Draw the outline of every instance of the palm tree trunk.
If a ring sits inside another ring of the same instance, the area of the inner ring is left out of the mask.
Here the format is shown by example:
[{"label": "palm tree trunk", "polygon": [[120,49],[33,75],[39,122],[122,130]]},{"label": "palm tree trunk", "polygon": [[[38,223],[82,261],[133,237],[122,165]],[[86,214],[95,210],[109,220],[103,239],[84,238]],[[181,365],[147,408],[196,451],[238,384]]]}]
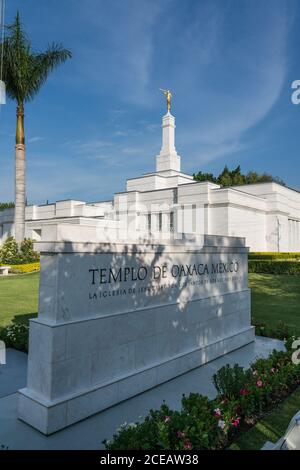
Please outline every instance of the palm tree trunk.
[{"label": "palm tree trunk", "polygon": [[25,210],[26,200],[25,177],[25,145],[24,122],[24,108],[23,103],[18,103],[17,110],[16,142],[15,151],[15,216],[14,220],[15,230],[15,238],[18,243],[20,243],[24,240],[25,234]]}]

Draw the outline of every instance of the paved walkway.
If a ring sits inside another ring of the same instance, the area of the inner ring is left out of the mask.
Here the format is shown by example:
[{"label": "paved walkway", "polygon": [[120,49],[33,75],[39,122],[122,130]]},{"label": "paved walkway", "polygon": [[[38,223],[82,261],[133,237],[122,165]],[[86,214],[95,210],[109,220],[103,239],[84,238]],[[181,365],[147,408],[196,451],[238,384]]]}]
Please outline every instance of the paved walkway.
[{"label": "paved walkway", "polygon": [[7,350],[7,364],[0,367],[0,444],[7,446],[11,449],[95,449],[103,449],[102,440],[111,438],[116,429],[124,422],[133,422],[138,420],[140,416],[145,416],[151,408],[158,409],[164,399],[173,410],[180,407],[182,393],[199,392],[213,398],[216,393],[211,380],[213,375],[219,368],[228,363],[233,364],[238,363],[246,367],[258,357],[266,357],[274,349],[283,349],[283,343],[273,339],[257,337],[255,342],[189,372],[159,386],[101,412],[94,416],[50,436],[45,436],[17,419],[17,390],[25,386],[26,382],[26,370],[27,356],[23,353],[13,350]]}]

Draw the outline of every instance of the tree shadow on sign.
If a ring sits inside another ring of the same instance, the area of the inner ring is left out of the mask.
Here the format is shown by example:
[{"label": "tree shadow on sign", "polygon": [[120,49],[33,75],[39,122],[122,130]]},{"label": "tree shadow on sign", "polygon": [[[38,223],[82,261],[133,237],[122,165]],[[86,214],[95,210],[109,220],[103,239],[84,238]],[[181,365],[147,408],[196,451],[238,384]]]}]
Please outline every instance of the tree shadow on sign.
[{"label": "tree shadow on sign", "polygon": [[[244,275],[236,279],[227,281],[227,289],[222,283],[193,284],[184,282],[184,276],[163,276],[163,265],[168,265],[168,273],[172,266],[191,265],[196,262],[201,263],[212,263],[212,254],[216,254],[216,261],[224,262],[236,254],[243,245],[232,245],[232,241],[221,237],[205,236],[202,245],[197,245],[197,240],[185,240],[168,242],[144,240],[126,244],[120,241],[95,243],[86,241],[78,243],[69,241],[57,242],[45,250],[45,267],[42,260],[42,275],[40,285],[40,319],[57,323],[57,335],[60,328],[66,328],[66,359],[74,362],[72,372],[77,378],[78,387],[86,389],[146,370],[199,349],[198,358],[193,367],[206,362],[205,352],[201,352],[201,348],[239,332],[240,323],[234,324],[231,315],[239,309],[238,305],[232,306],[232,311],[224,310],[223,294],[236,292],[245,289]],[[138,267],[143,267],[143,272],[148,274],[145,279],[136,279]],[[213,249],[218,245],[222,247],[223,253]],[[242,322],[248,322],[248,316],[245,312]],[[155,272],[159,274],[155,280],[151,275]],[[70,393],[66,383],[65,394]],[[43,248],[43,241],[38,247]],[[210,303],[211,298],[217,299]]]}]

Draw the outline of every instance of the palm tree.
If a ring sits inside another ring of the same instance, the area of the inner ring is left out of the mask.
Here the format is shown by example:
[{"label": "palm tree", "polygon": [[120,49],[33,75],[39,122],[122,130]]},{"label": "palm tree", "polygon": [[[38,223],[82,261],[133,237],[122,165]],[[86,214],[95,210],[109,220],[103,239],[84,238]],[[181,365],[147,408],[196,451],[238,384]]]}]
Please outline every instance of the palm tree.
[{"label": "palm tree", "polygon": [[24,120],[24,103],[33,99],[38,92],[52,70],[60,64],[64,62],[71,57],[71,53],[68,49],[63,48],[61,44],[54,43],[49,46],[45,52],[33,52],[30,41],[22,27],[19,14],[18,12],[13,23],[7,27],[8,34],[4,40],[3,69],[3,79],[6,84],[6,89],[8,97],[17,102],[17,109],[16,138],[15,155],[15,237],[18,244],[24,239],[25,231],[25,216],[26,194],[25,167],[25,143]]}]

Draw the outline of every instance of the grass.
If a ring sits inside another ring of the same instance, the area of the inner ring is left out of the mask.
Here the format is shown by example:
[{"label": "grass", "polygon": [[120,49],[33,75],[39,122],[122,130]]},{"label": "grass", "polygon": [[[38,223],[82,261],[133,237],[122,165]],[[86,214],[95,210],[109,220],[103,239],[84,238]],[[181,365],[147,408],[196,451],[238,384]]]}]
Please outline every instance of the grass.
[{"label": "grass", "polygon": [[300,401],[300,386],[295,391],[274,410],[247,432],[243,433],[239,439],[229,447],[232,450],[259,450],[267,440],[275,443],[284,434],[291,419],[299,409]]},{"label": "grass", "polygon": [[280,320],[287,324],[291,331],[296,334],[300,334],[300,276],[256,274],[249,274],[249,283],[252,290],[252,315],[256,321],[265,323],[270,327],[274,327]]},{"label": "grass", "polygon": [[[285,322],[293,332],[300,335],[300,276],[277,275],[255,274],[249,274],[249,280],[252,291],[252,314],[256,321],[265,323],[270,326],[273,326],[281,320]],[[0,327],[6,325],[12,321],[16,315],[19,322],[36,315],[38,308],[38,295],[39,273],[31,273],[33,274],[19,275],[0,278]]]},{"label": "grass", "polygon": [[11,276],[4,276],[0,278],[0,327],[6,326],[13,321],[23,322],[37,315],[38,305],[38,297],[39,273],[28,274]]},{"label": "grass", "polygon": [[[281,320],[285,322],[293,332],[300,335],[300,276],[253,274],[249,274],[249,283],[252,290],[252,314],[256,320],[272,327]],[[19,275],[0,278],[0,327],[8,324],[12,321],[24,322],[37,315],[38,306],[39,272],[31,274]],[[300,386],[279,406],[251,429],[242,435],[230,448],[234,450],[250,449],[260,449],[267,439],[274,442],[280,438],[285,431],[290,420],[300,407]]]}]

